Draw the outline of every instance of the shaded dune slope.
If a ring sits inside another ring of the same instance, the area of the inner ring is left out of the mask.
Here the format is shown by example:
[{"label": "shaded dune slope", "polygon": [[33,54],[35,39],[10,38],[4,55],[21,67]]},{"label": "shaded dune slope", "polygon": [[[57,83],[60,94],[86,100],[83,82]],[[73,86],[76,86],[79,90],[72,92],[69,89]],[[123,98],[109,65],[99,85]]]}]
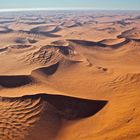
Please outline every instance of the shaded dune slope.
[{"label": "shaded dune slope", "polygon": [[15,22],[15,19],[10,19],[12,20],[0,20],[0,24],[12,23]]},{"label": "shaded dune slope", "polygon": [[25,31],[21,30],[18,32],[24,33],[36,35],[42,35],[48,37],[55,37],[53,38],[57,37],[61,37],[62,36],[54,33],[56,33],[61,30],[61,28],[57,26],[50,27],[48,26],[41,26],[33,28],[29,31]]},{"label": "shaded dune slope", "polygon": [[59,66],[59,62],[58,62],[55,64],[51,65],[47,67],[38,68],[38,69],[32,71],[31,75],[35,75],[33,74],[37,72],[42,73],[46,75],[50,75],[54,74],[57,70]]},{"label": "shaded dune slope", "polygon": [[131,40],[129,39],[125,39],[125,40],[119,43],[111,45],[103,43],[105,40],[104,40],[97,42],[92,41],[80,40],[68,40],[72,43],[77,44],[83,46],[92,47],[96,46],[97,47],[102,47],[103,48],[108,47],[114,49],[116,49],[123,46],[124,45],[128,44]]},{"label": "shaded dune slope", "polygon": [[51,43],[52,45],[63,46],[68,46],[70,44],[65,40],[58,40],[54,41]]},{"label": "shaded dune slope", "polygon": [[45,24],[47,22],[43,21],[35,21],[29,20],[31,21],[27,20],[29,21],[22,21],[18,22],[21,23],[29,25],[36,25]]},{"label": "shaded dune slope", "polygon": [[23,75],[18,75],[14,76],[13,75],[9,76],[0,76],[0,86],[4,87],[5,88],[14,88],[22,86],[29,84],[33,82],[33,78],[31,76]]},{"label": "shaded dune slope", "polygon": [[7,28],[9,27],[0,27],[0,34],[3,34],[12,32],[14,30]]},{"label": "shaded dune slope", "polygon": [[20,37],[19,37],[15,39],[15,43],[16,43],[22,44],[29,43],[33,44],[37,42],[37,40],[28,38]]},{"label": "shaded dune slope", "polygon": [[9,47],[5,47],[0,49],[0,53],[3,52],[5,52],[8,48]]}]

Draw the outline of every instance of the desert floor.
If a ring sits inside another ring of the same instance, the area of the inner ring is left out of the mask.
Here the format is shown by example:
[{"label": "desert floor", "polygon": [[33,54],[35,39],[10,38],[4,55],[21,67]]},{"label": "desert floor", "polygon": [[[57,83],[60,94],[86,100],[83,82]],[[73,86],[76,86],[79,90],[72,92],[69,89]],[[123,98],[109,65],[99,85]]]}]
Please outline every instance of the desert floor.
[{"label": "desert floor", "polygon": [[0,13],[0,103],[0,140],[140,140],[140,16],[138,12],[124,11],[70,11],[40,11],[36,12],[26,12]]}]

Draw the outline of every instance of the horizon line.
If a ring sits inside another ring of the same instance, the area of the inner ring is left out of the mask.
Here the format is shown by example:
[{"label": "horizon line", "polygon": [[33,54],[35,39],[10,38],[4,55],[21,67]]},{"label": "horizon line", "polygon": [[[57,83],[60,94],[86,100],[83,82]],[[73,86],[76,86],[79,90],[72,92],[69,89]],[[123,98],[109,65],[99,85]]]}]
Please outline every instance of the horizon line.
[{"label": "horizon line", "polygon": [[84,11],[88,10],[92,10],[95,11],[93,10],[107,11],[140,11],[140,9],[129,9],[131,10],[127,9],[103,9],[89,8],[10,8],[8,9],[0,9],[0,12],[22,12],[26,11],[24,12],[29,11],[50,11],[65,10],[67,11],[72,10],[86,10]]}]

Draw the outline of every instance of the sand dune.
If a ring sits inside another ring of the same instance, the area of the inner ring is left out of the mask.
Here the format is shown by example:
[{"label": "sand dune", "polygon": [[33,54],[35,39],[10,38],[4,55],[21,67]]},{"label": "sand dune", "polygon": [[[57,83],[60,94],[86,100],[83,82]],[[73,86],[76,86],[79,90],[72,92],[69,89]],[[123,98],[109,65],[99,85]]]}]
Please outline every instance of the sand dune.
[{"label": "sand dune", "polygon": [[60,61],[62,61],[62,59],[69,59],[73,56],[75,56],[75,52],[76,53],[74,49],[73,51],[73,48],[69,46],[61,46],[51,45],[47,45],[42,47],[38,50],[34,50],[36,51],[28,55],[29,56],[25,58],[25,61],[30,63],[34,63],[34,64],[36,63],[42,65],[51,65],[56,63]]},{"label": "sand dune", "polygon": [[124,37],[132,39],[140,39],[139,32],[140,34],[140,30],[137,28],[133,28],[133,29],[126,31],[122,33],[121,37]]},{"label": "sand dune", "polygon": [[0,20],[0,24],[11,23],[16,21],[13,19],[9,19],[11,20],[7,19],[5,20]]},{"label": "sand dune", "polygon": [[140,22],[139,13],[136,12],[110,11],[79,11],[41,11],[35,12],[0,13],[0,102],[0,140],[89,140],[140,140],[140,128],[139,124],[140,120],[140,95],[140,40]]},{"label": "sand dune", "polygon": [[58,35],[52,34],[57,32],[62,29],[59,28],[61,27],[55,26],[51,25],[53,26],[48,27],[50,26],[41,26],[31,29],[29,33],[36,34],[41,34],[47,36],[54,37],[58,37],[61,35]]},{"label": "sand dune", "polygon": [[45,32],[54,33],[60,30],[61,29],[57,26],[51,25],[49,26],[41,26],[31,29],[31,32],[38,32],[36,33]]},{"label": "sand dune", "polygon": [[12,30],[6,27],[0,27],[0,33],[8,33],[12,32]]},{"label": "sand dune", "polygon": [[29,43],[33,44],[37,42],[37,40],[33,39],[20,38],[18,38],[14,41],[17,43],[23,44],[28,43]]},{"label": "sand dune", "polygon": [[42,73],[46,75],[50,75],[54,74],[57,70],[59,66],[59,62],[57,62],[57,63],[47,67],[43,67],[35,70],[33,72],[32,70],[32,75],[35,73]]},{"label": "sand dune", "polygon": [[65,40],[57,40],[55,41],[54,41],[50,44],[57,46],[68,46],[70,44]]},{"label": "sand dune", "polygon": [[111,42],[111,45],[107,43],[105,43],[109,40],[105,40],[97,42],[82,40],[69,40],[70,42],[78,44],[82,46],[93,47],[109,47],[107,48],[111,47],[109,48],[115,48],[113,49],[118,48],[129,43],[131,40],[127,39],[124,40],[120,42],[120,41],[116,43],[112,44]]},{"label": "sand dune", "polygon": [[[101,101],[89,100],[71,97],[57,95],[41,94],[37,94],[35,95],[31,95],[15,98],[6,98],[2,97],[1,100],[2,100],[1,109],[1,114],[0,116],[1,120],[0,129],[0,133],[2,137],[2,140],[7,140],[7,139],[11,140],[13,139],[17,140],[28,139],[32,140],[41,138],[43,140],[48,139],[53,140],[57,135],[60,129],[63,129],[63,125],[65,125],[69,120],[73,120],[87,117],[93,115],[103,108],[107,102],[105,101]],[[45,132],[44,130],[40,132],[41,127],[44,127],[43,123],[45,123]],[[3,120],[8,119],[8,116],[10,119],[7,123]]]}]

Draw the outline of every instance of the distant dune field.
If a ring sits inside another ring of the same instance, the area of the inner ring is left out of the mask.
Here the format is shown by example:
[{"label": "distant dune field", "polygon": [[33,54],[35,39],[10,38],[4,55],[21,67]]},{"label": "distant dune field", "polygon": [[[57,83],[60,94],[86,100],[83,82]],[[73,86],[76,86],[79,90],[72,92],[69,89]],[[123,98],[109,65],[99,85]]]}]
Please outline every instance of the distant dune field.
[{"label": "distant dune field", "polygon": [[139,12],[103,11],[45,11],[35,12],[30,11],[26,12],[0,13],[0,140],[140,140],[140,51],[140,17]]}]

